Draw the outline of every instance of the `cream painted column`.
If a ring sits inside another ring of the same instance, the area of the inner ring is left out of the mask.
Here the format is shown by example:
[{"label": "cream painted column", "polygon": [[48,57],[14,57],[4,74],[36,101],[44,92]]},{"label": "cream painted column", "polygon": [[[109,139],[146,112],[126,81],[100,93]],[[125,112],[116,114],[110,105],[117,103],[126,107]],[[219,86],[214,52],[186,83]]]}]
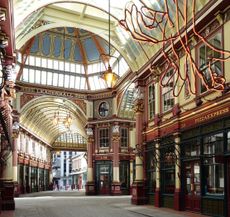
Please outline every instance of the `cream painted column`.
[{"label": "cream painted column", "polygon": [[114,154],[113,152],[113,182],[120,182],[119,173],[119,151],[120,145],[120,141],[119,124],[118,126],[117,124],[113,126],[112,131],[112,142],[113,144],[112,145]]},{"label": "cream painted column", "polygon": [[[136,176],[134,182],[132,186],[132,196],[131,200],[132,204],[141,205],[146,203],[147,201],[145,184],[144,179],[144,167],[143,163],[144,159],[143,136],[143,126],[144,106],[144,88],[141,86],[137,86],[134,104],[134,110],[136,117],[136,149],[135,162],[136,170],[135,168]],[[139,85],[138,82],[137,85]]]},{"label": "cream painted column", "polygon": [[5,163],[5,167],[3,169],[3,173],[2,178],[5,179],[12,180],[13,178],[13,157],[12,152],[10,152]]},{"label": "cream painted column", "polygon": [[93,172],[92,157],[92,148],[94,140],[95,139],[91,136],[88,137],[87,152],[88,167],[87,170],[87,181],[89,182],[93,182]]},{"label": "cream painted column", "polygon": [[112,128],[112,138],[113,156],[113,175],[112,190],[112,194],[115,195],[119,195],[121,194],[120,185],[119,167],[119,159],[120,141],[120,132],[118,123],[114,123],[113,127]]},{"label": "cream painted column", "polygon": [[175,149],[175,184],[174,201],[174,209],[177,210],[181,210],[182,204],[181,186],[181,179],[180,181],[181,175],[181,171],[180,154],[180,135],[179,133],[175,133],[174,135]]},{"label": "cream painted column", "polygon": [[160,93],[160,85],[158,81],[155,85],[155,114],[160,114],[160,102],[161,104],[160,98],[161,100]]},{"label": "cream painted column", "polygon": [[87,127],[86,132],[88,137],[87,146],[87,176],[86,191],[86,195],[95,195],[96,192],[94,180],[93,167],[93,155],[94,141],[94,134],[92,126],[88,126],[88,129]]},{"label": "cream painted column", "polygon": [[143,138],[142,140],[143,124],[143,117],[144,103],[143,98],[137,98],[134,104],[134,109],[136,116],[136,149],[137,153],[135,157],[136,167],[136,176],[135,181],[138,182],[143,182],[143,165],[142,152]]},{"label": "cream painted column", "polygon": [[159,146],[160,148],[159,140],[157,140],[155,144],[156,156],[156,189],[160,189],[160,153]]},{"label": "cream painted column", "polygon": [[160,174],[160,151],[159,149],[160,145],[160,141],[161,140],[157,139],[155,141],[155,146],[156,162],[156,182],[155,197],[155,201],[154,205],[157,207],[160,207],[160,199],[161,201],[160,196],[161,198],[160,191],[160,180],[161,182],[160,177],[161,179]]},{"label": "cream painted column", "polygon": [[15,109],[13,112],[13,116],[14,122],[12,128],[12,138],[13,143],[12,158],[12,163],[13,169],[12,174],[13,172],[13,177],[12,177],[14,182],[18,182],[18,148],[20,145],[19,125],[18,120],[19,122],[19,115]]},{"label": "cream painted column", "polygon": [[133,164],[133,160],[130,160],[130,187],[132,185],[133,181],[133,168],[134,170]]},{"label": "cream painted column", "polygon": [[181,169],[180,156],[180,134],[176,133],[178,134],[174,134],[175,138],[174,136],[175,146],[175,157],[176,155],[175,164],[175,189],[180,189],[181,187],[181,183],[180,179],[181,175],[180,172],[181,174],[180,167]]}]

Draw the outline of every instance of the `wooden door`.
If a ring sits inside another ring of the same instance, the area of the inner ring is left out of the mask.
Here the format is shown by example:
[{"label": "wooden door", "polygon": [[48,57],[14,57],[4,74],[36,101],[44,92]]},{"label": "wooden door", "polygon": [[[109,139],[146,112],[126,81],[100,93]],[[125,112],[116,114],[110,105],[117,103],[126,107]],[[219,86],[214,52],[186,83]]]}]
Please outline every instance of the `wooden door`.
[{"label": "wooden door", "polygon": [[188,210],[196,212],[200,212],[200,206],[201,202],[200,197],[201,192],[200,179],[200,163],[196,161],[191,161],[193,162],[186,162],[185,167],[185,209]]}]

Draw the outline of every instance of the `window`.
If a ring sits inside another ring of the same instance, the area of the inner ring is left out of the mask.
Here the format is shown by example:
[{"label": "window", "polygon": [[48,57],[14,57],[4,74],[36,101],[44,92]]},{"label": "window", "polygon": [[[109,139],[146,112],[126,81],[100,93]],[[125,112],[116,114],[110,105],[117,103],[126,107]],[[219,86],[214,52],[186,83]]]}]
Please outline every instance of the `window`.
[{"label": "window", "polygon": [[192,157],[199,157],[200,155],[200,141],[197,137],[197,139],[194,139],[184,143],[183,145],[184,147],[184,153],[185,157],[189,158]]},{"label": "window", "polygon": [[156,165],[155,156],[156,156],[154,144],[150,144],[148,145],[147,156],[147,172],[148,188],[148,192],[150,193],[154,193],[156,188]]},{"label": "window", "polygon": [[[219,75],[222,75],[223,73],[222,63],[220,61],[216,60],[212,60],[212,58],[221,58],[221,54],[208,47],[207,45],[203,44],[199,47],[199,68],[203,74],[204,75],[205,83],[210,86],[212,81],[211,78],[211,73],[208,67],[209,63],[211,66],[211,70]],[[209,39],[208,42],[212,45],[217,48],[222,48],[222,34],[219,32],[214,36]],[[201,84],[200,91],[202,93],[206,91],[204,84]]]},{"label": "window", "polygon": [[109,147],[109,130],[105,128],[104,129],[100,129],[99,133],[100,147],[103,147],[101,148],[105,147]]},{"label": "window", "polygon": [[121,128],[121,147],[128,147],[128,129],[126,128]]},{"label": "window", "polygon": [[175,186],[175,168],[174,151],[175,149],[173,144],[171,145],[170,145],[166,144],[168,145],[163,145],[163,146],[160,151],[161,169],[161,178],[162,182],[161,183],[162,193],[169,194],[174,194]]},{"label": "window", "polygon": [[224,174],[223,153],[223,141],[224,141],[223,137],[223,133],[218,133],[216,134],[204,137],[204,171],[205,183],[204,187],[206,196],[207,195],[211,194],[218,195],[223,195],[224,193]]},{"label": "window", "polygon": [[162,88],[163,107],[163,112],[170,110],[173,106],[174,104],[173,87],[173,81],[174,83],[173,74],[173,69],[172,69],[167,73],[166,74],[164,78],[163,77],[163,82],[161,82],[165,85]]},{"label": "window", "polygon": [[155,114],[155,88],[154,84],[151,84],[148,89],[148,115],[149,119],[153,119],[153,118]]},{"label": "window", "polygon": [[230,152],[230,130],[227,134],[227,151]]}]

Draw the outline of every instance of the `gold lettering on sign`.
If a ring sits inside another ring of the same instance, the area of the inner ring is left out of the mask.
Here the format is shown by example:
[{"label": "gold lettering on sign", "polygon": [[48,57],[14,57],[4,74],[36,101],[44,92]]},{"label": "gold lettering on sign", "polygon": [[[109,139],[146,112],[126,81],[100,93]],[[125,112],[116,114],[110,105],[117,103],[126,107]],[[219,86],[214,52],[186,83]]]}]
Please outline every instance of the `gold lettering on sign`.
[{"label": "gold lettering on sign", "polygon": [[195,119],[195,123],[200,123],[205,121],[208,120],[212,119],[216,117],[220,116],[229,112],[229,107],[227,108],[225,108],[214,112],[203,116],[199,118]]}]

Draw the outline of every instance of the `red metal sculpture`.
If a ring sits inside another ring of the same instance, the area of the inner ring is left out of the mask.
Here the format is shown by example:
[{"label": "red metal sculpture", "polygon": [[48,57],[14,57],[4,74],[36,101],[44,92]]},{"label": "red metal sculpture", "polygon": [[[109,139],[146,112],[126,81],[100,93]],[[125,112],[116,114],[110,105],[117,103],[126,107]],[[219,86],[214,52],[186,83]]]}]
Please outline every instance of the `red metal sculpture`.
[{"label": "red metal sculpture", "polygon": [[[148,7],[142,0],[140,0],[138,4],[134,4],[133,2],[129,2],[126,6],[124,19],[119,21],[120,25],[126,29],[130,34],[136,40],[153,44],[161,44],[163,55],[166,61],[166,67],[160,73],[160,84],[163,86],[168,86],[171,82],[173,78],[175,79],[173,83],[173,95],[177,96],[181,93],[182,89],[185,85],[189,92],[196,95],[198,89],[196,84],[194,84],[195,88],[192,88],[191,79],[191,73],[196,78],[199,76],[204,86],[207,90],[222,91],[226,89],[225,79],[222,72],[216,70],[216,62],[223,62],[230,58],[230,51],[227,51],[213,45],[196,30],[196,0],[184,0],[179,5],[179,0],[157,0],[152,4],[156,6],[163,5],[163,10],[156,9]],[[208,57],[208,60],[205,65],[201,68],[195,60],[191,51],[191,35],[194,36],[205,44],[208,48],[212,50],[214,55]],[[178,49],[178,42],[185,56],[185,73],[180,71],[180,55]],[[192,14],[192,22],[189,23],[188,13]],[[171,69],[173,69],[173,73],[169,76],[165,74]],[[153,62],[151,67],[153,70],[155,66]],[[174,31],[170,31],[170,27],[174,29]],[[169,1],[171,2],[169,11]],[[197,79],[195,79],[195,83],[196,83]]]}]

